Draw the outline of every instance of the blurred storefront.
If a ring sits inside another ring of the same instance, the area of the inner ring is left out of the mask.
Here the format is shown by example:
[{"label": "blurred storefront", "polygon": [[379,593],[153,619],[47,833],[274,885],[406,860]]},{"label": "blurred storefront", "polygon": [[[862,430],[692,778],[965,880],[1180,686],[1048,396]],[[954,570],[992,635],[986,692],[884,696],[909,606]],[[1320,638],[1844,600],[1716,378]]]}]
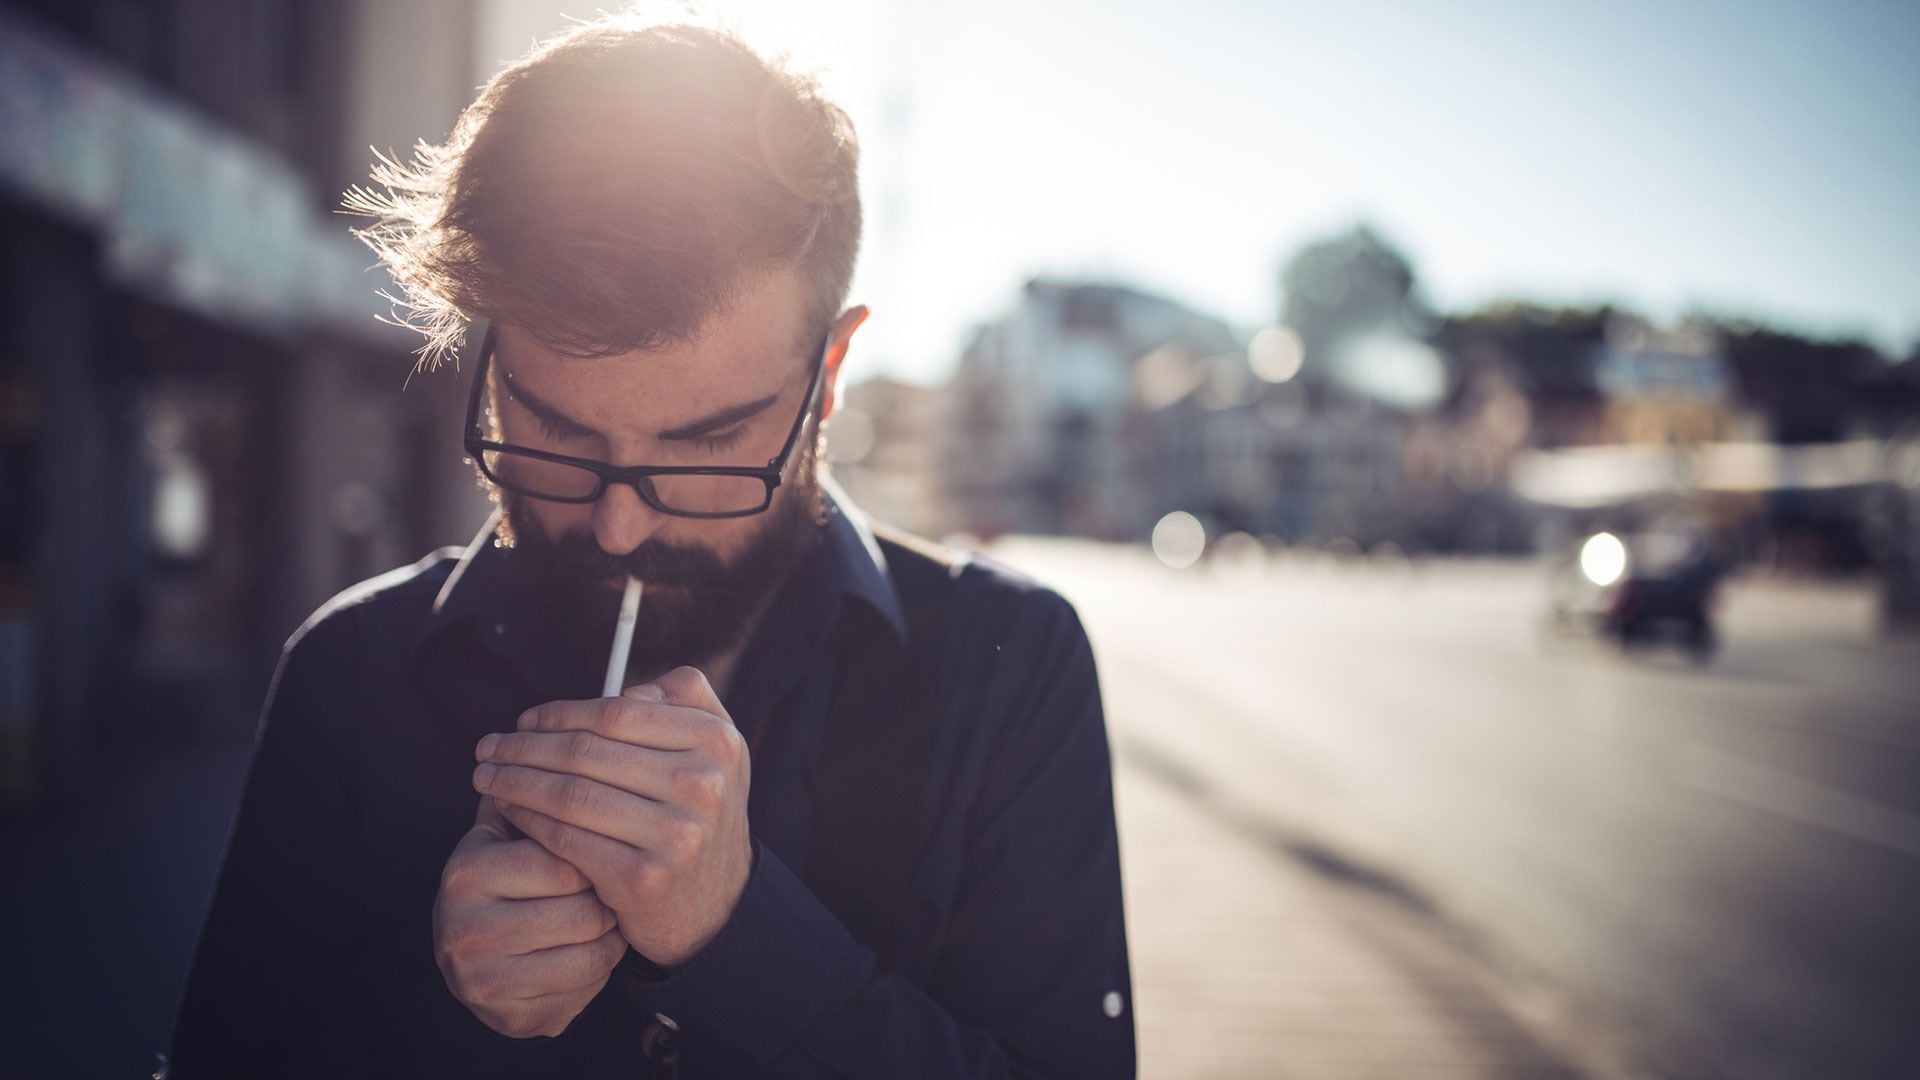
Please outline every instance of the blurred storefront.
[{"label": "blurred storefront", "polygon": [[[104,2],[0,6],[0,398],[0,492],[10,525],[0,549],[0,803],[15,813],[83,799],[92,762],[186,739],[248,736],[277,650],[305,614],[340,586],[470,534],[477,496],[458,452],[459,389],[450,372],[408,380],[412,335],[379,321],[381,280],[332,207],[345,184],[364,173],[367,143],[396,132],[439,137],[474,85],[470,6],[450,0],[411,3],[263,4],[233,1],[159,9]],[[392,41],[412,36],[415,46],[398,65]]]}]

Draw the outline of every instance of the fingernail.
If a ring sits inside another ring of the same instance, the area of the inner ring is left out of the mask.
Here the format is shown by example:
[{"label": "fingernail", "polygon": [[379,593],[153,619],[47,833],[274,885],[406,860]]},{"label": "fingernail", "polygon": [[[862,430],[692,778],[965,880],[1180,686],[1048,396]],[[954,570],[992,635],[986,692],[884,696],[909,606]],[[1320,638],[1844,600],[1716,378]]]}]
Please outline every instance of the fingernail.
[{"label": "fingernail", "polygon": [[477,766],[474,775],[475,786],[480,790],[484,791],[490,787],[498,767],[490,762],[483,762]]},{"label": "fingernail", "polygon": [[636,700],[652,702],[659,702],[664,700],[664,692],[656,683],[646,683],[629,688],[624,692],[624,696]]},{"label": "fingernail", "polygon": [[476,748],[477,756],[482,759],[490,759],[493,755],[496,747],[500,740],[500,735],[496,733],[489,733],[480,740]]}]

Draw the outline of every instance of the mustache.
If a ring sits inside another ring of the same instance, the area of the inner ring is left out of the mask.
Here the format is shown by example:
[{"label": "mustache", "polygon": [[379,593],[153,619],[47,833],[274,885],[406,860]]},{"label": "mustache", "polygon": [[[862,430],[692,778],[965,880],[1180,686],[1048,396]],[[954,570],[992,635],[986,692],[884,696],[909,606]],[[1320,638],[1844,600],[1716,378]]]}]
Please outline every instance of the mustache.
[{"label": "mustache", "polygon": [[651,584],[680,585],[710,585],[726,576],[727,568],[712,552],[703,548],[678,546],[655,539],[649,539],[624,556],[606,553],[589,535],[569,532],[553,540],[551,554],[558,567],[569,574],[596,581],[615,576],[633,576]]}]

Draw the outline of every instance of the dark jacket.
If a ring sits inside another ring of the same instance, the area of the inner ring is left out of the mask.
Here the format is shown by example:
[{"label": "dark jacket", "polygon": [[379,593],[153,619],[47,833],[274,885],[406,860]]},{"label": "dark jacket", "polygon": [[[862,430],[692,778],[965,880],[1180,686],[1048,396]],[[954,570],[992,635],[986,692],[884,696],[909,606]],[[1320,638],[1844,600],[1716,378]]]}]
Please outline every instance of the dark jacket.
[{"label": "dark jacket", "polygon": [[171,1080],[240,1077],[1132,1076],[1134,1040],[1108,747],[1092,654],[1073,609],[1056,594],[984,559],[962,557],[886,529],[870,530],[837,492],[823,541],[791,575],[747,646],[727,708],[755,751],[749,805],[755,861],[741,902],[716,941],[671,977],[630,949],[606,987],[561,1036],[514,1040],[491,1031],[449,993],[434,962],[430,915],[443,862],[474,818],[473,744],[540,701],[597,696],[600,657],[563,657],[518,633],[510,553],[489,544],[492,522],[464,552],[451,548],[349,590],[324,606],[289,640],[267,700],[251,769],[176,1023]]}]

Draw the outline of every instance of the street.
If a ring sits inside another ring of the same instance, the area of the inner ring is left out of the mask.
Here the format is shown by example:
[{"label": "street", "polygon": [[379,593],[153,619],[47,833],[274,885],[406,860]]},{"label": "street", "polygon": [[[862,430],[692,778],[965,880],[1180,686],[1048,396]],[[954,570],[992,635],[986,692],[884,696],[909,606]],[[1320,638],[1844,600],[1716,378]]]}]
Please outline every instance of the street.
[{"label": "street", "polygon": [[[1920,643],[1875,640],[1872,592],[1859,585],[1733,583],[1721,605],[1723,653],[1702,669],[1675,655],[1625,658],[1595,642],[1546,635],[1547,576],[1531,563],[1367,564],[1307,556],[1166,570],[1145,550],[1066,541],[1011,540],[991,553],[1059,589],[1075,602],[1095,642],[1117,758],[1145,1075],[1174,1075],[1195,1034],[1155,1020],[1155,989],[1164,983],[1153,948],[1179,913],[1136,902],[1142,820],[1127,804],[1153,778],[1222,818],[1281,839],[1276,847],[1234,851],[1233,859],[1290,859],[1352,882],[1440,925],[1493,974],[1493,996],[1588,1072],[1690,1076],[1909,1076],[1920,1057],[1920,782]],[[1219,935],[1272,933],[1252,919]],[[1348,1031],[1349,1044],[1370,1039],[1364,1022]]]}]

